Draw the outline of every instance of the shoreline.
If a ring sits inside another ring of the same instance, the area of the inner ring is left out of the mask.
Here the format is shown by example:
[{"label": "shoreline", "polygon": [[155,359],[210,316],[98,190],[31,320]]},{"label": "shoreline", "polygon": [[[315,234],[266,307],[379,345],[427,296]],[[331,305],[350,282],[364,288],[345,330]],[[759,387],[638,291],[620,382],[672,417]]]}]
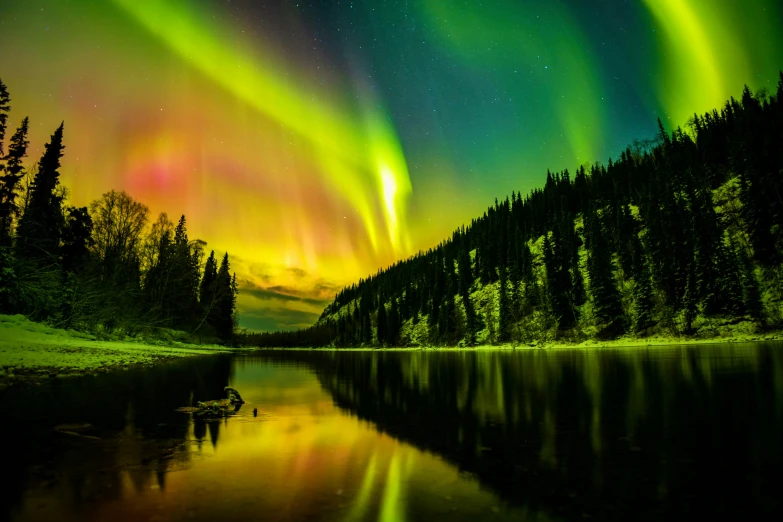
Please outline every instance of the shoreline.
[{"label": "shoreline", "polygon": [[659,336],[653,336],[645,338],[632,338],[628,337],[605,341],[589,340],[578,343],[556,342],[547,342],[521,343],[517,344],[509,343],[494,345],[462,346],[373,347],[323,347],[317,348],[313,347],[301,348],[272,347],[257,348],[262,351],[273,350],[300,351],[494,351],[537,350],[583,350],[599,348],[605,348],[614,349],[627,348],[631,349],[653,347],[668,347],[694,345],[729,344],[761,343],[772,342],[783,342],[783,331],[773,331],[762,334],[751,334],[726,337],[694,338],[671,338]]},{"label": "shoreline", "polygon": [[660,348],[682,346],[716,344],[735,344],[769,342],[783,342],[783,331],[776,330],[763,333],[732,332],[710,337],[671,337],[656,335],[641,338],[628,336],[606,341],[588,340],[578,343],[559,341],[549,341],[526,343],[470,346],[360,347],[325,347],[317,348],[253,347],[235,348],[216,345],[189,344],[175,341],[101,340],[91,335],[75,331],[58,329],[30,321],[22,316],[0,316],[0,392],[11,386],[24,383],[35,384],[56,379],[153,366],[186,357],[195,357],[222,354],[247,354],[266,350],[306,351],[461,351],[572,350]]},{"label": "shoreline", "polygon": [[211,355],[247,352],[251,349],[235,348],[214,345],[200,345],[175,342],[144,342],[132,340],[100,340],[91,335],[75,331],[58,329],[30,321],[22,316],[0,316],[0,391],[17,384],[26,383],[34,384],[55,379],[152,366],[185,357],[194,357]]}]

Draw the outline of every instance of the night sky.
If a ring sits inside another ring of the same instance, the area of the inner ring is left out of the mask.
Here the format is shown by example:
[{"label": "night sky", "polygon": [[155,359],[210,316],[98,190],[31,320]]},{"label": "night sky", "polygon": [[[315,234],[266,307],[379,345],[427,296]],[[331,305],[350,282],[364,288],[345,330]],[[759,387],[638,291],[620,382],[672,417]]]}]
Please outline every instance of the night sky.
[{"label": "night sky", "polygon": [[312,324],[338,289],[420,249],[431,247],[513,190],[525,192],[543,185],[547,168],[557,171],[614,157],[635,140],[654,137],[659,116],[668,128],[685,125],[690,115],[720,106],[731,94],[738,98],[744,84],[774,91],[783,61],[783,7],[778,0],[595,0],[419,1],[99,0],[0,0],[0,76],[12,94],[11,129],[27,114],[31,119],[30,165],[38,159],[49,136],[64,119],[66,151],[62,171],[72,204],[85,205],[110,189],[124,190],[151,208],[151,222],[163,211],[174,220],[185,213],[191,237],[203,238],[218,254],[228,250],[240,282],[240,325],[255,330],[291,329]]}]

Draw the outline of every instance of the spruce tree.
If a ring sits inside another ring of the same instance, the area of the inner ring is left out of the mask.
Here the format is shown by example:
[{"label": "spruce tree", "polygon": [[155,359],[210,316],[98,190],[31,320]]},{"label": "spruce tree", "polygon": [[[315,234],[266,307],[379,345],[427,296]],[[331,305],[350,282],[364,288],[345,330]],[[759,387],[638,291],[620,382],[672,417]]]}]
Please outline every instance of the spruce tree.
[{"label": "spruce tree", "polygon": [[3,157],[4,148],[3,148],[7,124],[8,116],[10,109],[10,95],[6,86],[0,78],[0,157]]},{"label": "spruce tree", "polygon": [[217,313],[212,326],[220,338],[224,340],[230,340],[233,334],[235,319],[236,289],[235,282],[230,273],[230,266],[228,253],[226,253],[223,258],[216,277],[215,283],[217,302]]},{"label": "spruce tree", "polygon": [[388,327],[387,338],[389,346],[397,346],[399,343],[400,328],[401,326],[400,315],[397,302],[397,298],[391,298],[391,306],[388,321],[389,329]]},{"label": "spruce tree", "polygon": [[[16,198],[18,184],[24,174],[24,169],[22,161],[26,154],[29,143],[27,138],[29,123],[28,118],[24,118],[21,125],[11,138],[7,155],[3,159],[5,164],[0,166],[0,247],[10,246],[13,220],[17,213]],[[2,152],[2,141],[0,137],[0,155]]]},{"label": "spruce tree", "polygon": [[44,153],[41,159],[31,187],[30,200],[27,208],[20,221],[17,232],[17,247],[21,256],[30,259],[42,260],[48,263],[56,261],[62,224],[61,197],[58,193],[60,160],[63,154],[64,147],[62,143],[64,126],[62,123],[52,136],[50,142],[46,144]]},{"label": "spruce tree", "polygon": [[215,282],[217,278],[217,266],[213,249],[206,261],[199,287],[199,300],[201,308],[205,314],[209,314],[214,306],[215,290]]},{"label": "spruce tree", "polygon": [[379,301],[377,316],[377,342],[380,347],[386,346],[388,341],[388,320],[385,305],[380,298]]},{"label": "spruce tree", "polygon": [[718,259],[722,260],[718,280],[718,286],[720,290],[722,312],[733,317],[741,317],[745,312],[743,297],[742,276],[738,258],[735,249],[732,245],[727,245],[721,242],[718,249]]},{"label": "spruce tree", "polygon": [[194,320],[198,312],[199,286],[200,242],[189,242],[187,233],[186,218],[182,215],[176,227],[172,247],[171,257],[172,271],[168,294],[168,299],[171,305],[175,326],[184,328]]},{"label": "spruce tree", "polygon": [[469,253],[465,244],[458,252],[459,292],[465,310],[466,318],[466,341],[469,346],[475,345],[476,341],[476,335],[480,328],[480,322],[470,298],[470,289],[474,280],[471,268]]},{"label": "spruce tree", "polygon": [[592,216],[590,220],[590,256],[588,262],[588,268],[590,280],[590,290],[594,311],[599,329],[599,335],[606,336],[616,336],[624,330],[625,324],[620,296],[613,272],[612,254],[607,237],[607,232],[599,216]]},{"label": "spruce tree", "polygon": [[763,326],[766,322],[761,296],[751,259],[743,249],[739,249],[739,262],[742,276],[741,281],[744,306],[753,321]]},{"label": "spruce tree", "polygon": [[93,226],[92,220],[86,207],[68,207],[66,214],[66,218],[62,236],[61,253],[61,264],[62,268],[65,272],[76,273],[84,270],[89,254],[89,249],[92,244],[92,239],[91,235]]},{"label": "spruce tree", "polygon": [[643,259],[641,263],[641,271],[635,276],[633,297],[634,299],[634,315],[633,319],[634,325],[634,331],[637,333],[643,332],[654,325],[653,314],[653,308],[654,306],[650,272],[647,261]]},{"label": "spruce tree", "polygon": [[512,319],[510,305],[510,301],[508,295],[506,270],[503,266],[500,269],[499,296],[499,316],[498,339],[499,342],[504,343],[511,341],[511,331]]},{"label": "spruce tree", "polygon": [[683,298],[684,324],[686,332],[691,333],[693,322],[696,318],[697,310],[697,289],[696,276],[694,272],[693,264],[691,263],[688,268],[686,282],[685,292]]}]

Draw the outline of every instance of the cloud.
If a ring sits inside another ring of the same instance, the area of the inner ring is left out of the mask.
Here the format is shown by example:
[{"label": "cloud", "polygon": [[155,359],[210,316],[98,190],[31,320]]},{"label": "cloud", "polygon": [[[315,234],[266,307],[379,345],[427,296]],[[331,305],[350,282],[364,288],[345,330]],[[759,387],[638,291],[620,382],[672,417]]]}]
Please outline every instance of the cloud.
[{"label": "cloud", "polygon": [[239,320],[240,326],[249,330],[270,332],[272,331],[295,330],[308,327],[315,323],[319,316],[318,313],[281,308],[273,309],[262,309],[247,311],[241,314]]},{"label": "cloud", "polygon": [[239,282],[239,288],[240,294],[244,293],[260,300],[276,300],[292,302],[300,302],[305,303],[323,308],[332,300],[316,296],[308,295],[308,292],[285,286],[279,285],[264,288],[248,280],[243,280]]},{"label": "cloud", "polygon": [[240,326],[255,331],[272,331],[291,330],[309,327],[317,321],[325,307],[333,300],[336,293],[342,286],[322,278],[314,277],[302,268],[279,266],[261,262],[244,264],[247,270],[239,271],[238,278],[239,294],[237,303],[239,322]]},{"label": "cloud", "polygon": [[300,279],[307,277],[308,273],[302,269],[294,267],[288,267],[290,268],[285,269],[295,277],[295,278]]}]

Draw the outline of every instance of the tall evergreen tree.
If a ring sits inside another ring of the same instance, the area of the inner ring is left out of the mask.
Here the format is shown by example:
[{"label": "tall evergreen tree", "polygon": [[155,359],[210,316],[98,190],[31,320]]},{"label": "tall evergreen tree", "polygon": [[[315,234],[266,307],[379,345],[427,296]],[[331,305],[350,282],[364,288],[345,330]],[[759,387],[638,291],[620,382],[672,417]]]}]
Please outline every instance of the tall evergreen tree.
[{"label": "tall evergreen tree", "polygon": [[176,227],[172,246],[171,259],[172,269],[167,298],[170,304],[175,327],[185,327],[194,321],[198,313],[200,251],[195,251],[201,247],[196,243],[191,243],[188,238],[185,215],[182,215]]},{"label": "tall evergreen tree", "polygon": [[230,273],[230,266],[228,253],[226,253],[223,258],[216,277],[215,284],[217,299],[217,312],[212,325],[219,337],[224,340],[229,340],[232,338],[235,325],[236,285]]},{"label": "tall evergreen tree", "polygon": [[388,321],[385,304],[380,298],[379,300],[377,318],[377,342],[379,346],[386,346],[388,343]]},{"label": "tall evergreen tree", "polygon": [[503,266],[500,269],[499,296],[499,316],[498,341],[502,343],[510,342],[511,338],[512,320],[511,307],[508,294],[506,270]]},{"label": "tall evergreen tree", "polygon": [[634,314],[633,321],[634,331],[638,333],[643,332],[654,325],[653,314],[654,303],[653,302],[653,292],[651,284],[649,267],[645,259],[641,261],[641,270],[636,276],[634,282]]},{"label": "tall evergreen tree", "polygon": [[739,261],[741,272],[741,281],[744,306],[752,320],[761,325],[765,324],[766,320],[760,292],[758,282],[755,275],[751,259],[745,252],[744,249],[739,249]]},{"label": "tall evergreen tree", "polygon": [[471,269],[470,256],[466,244],[463,244],[458,253],[459,293],[465,310],[466,318],[466,341],[469,346],[475,345],[476,341],[476,335],[481,327],[480,322],[470,297],[470,289],[474,281],[473,273]]},{"label": "tall evergreen tree", "polygon": [[205,313],[209,313],[214,306],[215,290],[215,282],[217,278],[217,267],[214,249],[207,258],[199,286],[199,300],[201,307]]},{"label": "tall evergreen tree", "polygon": [[92,231],[93,225],[91,217],[86,207],[68,207],[66,214],[65,225],[63,231],[61,249],[61,265],[63,270],[67,273],[76,273],[84,270],[86,264],[89,256],[89,250],[92,245]]},{"label": "tall evergreen tree", "polygon": [[399,342],[399,336],[401,324],[399,310],[397,302],[397,298],[392,297],[390,311],[388,318],[388,324],[387,341],[390,346],[398,346]]},{"label": "tall evergreen tree", "polygon": [[6,85],[5,85],[0,78],[0,157],[3,156],[4,149],[3,147],[7,125],[8,116],[10,109],[10,95]]},{"label": "tall evergreen tree", "polygon": [[590,290],[594,311],[599,329],[599,335],[606,336],[615,336],[621,333],[625,328],[621,299],[613,272],[612,254],[609,244],[605,227],[598,215],[590,217],[590,255],[588,263],[588,269],[590,280]]},{"label": "tall evergreen tree", "polygon": [[[27,138],[29,123],[28,118],[24,118],[21,125],[11,138],[7,155],[3,159],[5,165],[0,165],[0,247],[11,245],[12,228],[13,220],[17,213],[16,198],[18,184],[24,174],[23,159],[26,155],[29,143]],[[2,154],[2,138],[0,138],[0,154]]]},{"label": "tall evergreen tree", "polygon": [[698,309],[697,310],[698,294],[696,277],[693,261],[688,267],[685,291],[683,298],[684,326],[686,332],[691,332],[693,328],[693,321],[695,320]]},{"label": "tall evergreen tree", "polygon": [[61,208],[62,196],[58,193],[60,160],[63,154],[64,147],[62,143],[64,124],[61,124],[52,136],[50,142],[46,144],[44,153],[41,159],[32,184],[29,204],[20,221],[17,232],[17,246],[21,255],[29,259],[43,260],[48,263],[56,262],[62,225],[62,215]]}]

